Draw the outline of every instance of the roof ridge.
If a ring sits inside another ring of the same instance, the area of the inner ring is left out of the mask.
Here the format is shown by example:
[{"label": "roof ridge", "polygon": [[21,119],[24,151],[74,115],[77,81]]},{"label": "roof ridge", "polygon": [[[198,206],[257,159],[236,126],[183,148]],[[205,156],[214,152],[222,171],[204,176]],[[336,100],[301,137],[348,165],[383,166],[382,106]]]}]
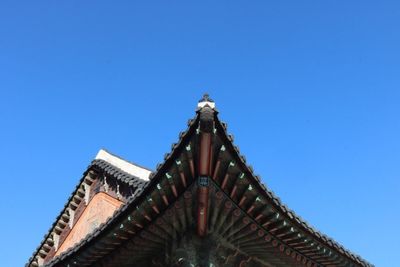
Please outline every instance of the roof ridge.
[{"label": "roof ridge", "polygon": [[105,148],[102,148],[98,151],[100,152],[102,150],[111,155],[119,159],[128,163],[136,166],[149,171],[152,172],[153,172],[153,170],[147,167],[130,160],[128,160],[119,155],[116,154]]},{"label": "roof ridge", "polygon": [[[90,166],[94,166],[100,168],[109,175],[115,176],[114,177],[118,180],[124,182],[129,185],[131,185],[133,180],[138,180],[142,182],[148,182],[148,180],[146,180],[127,172],[120,168],[105,160],[101,159],[94,159],[91,164]],[[113,173],[105,166],[103,165],[109,165],[107,166],[113,168]],[[128,177],[123,177],[126,176]],[[126,179],[129,178],[131,179]]]},{"label": "roof ridge", "polygon": [[124,171],[137,177],[139,177],[143,180],[148,180],[150,175],[152,172],[151,170],[142,167],[126,160],[120,157],[110,153],[104,149],[100,149],[95,158],[96,159],[101,159]]}]

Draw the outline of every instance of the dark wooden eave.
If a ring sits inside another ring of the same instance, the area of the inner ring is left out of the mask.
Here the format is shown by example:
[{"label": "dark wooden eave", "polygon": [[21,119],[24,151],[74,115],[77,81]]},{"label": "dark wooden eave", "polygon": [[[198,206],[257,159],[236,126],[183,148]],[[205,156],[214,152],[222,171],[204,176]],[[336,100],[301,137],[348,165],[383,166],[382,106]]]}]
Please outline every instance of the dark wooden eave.
[{"label": "dark wooden eave", "polygon": [[[331,239],[314,229],[287,207],[267,188],[262,184],[260,179],[246,163],[238,148],[233,145],[233,138],[226,132],[226,125],[218,120],[217,111],[213,109],[212,126],[212,155],[209,175],[210,181],[210,188],[207,194],[207,209],[207,225],[208,234],[223,239],[222,255],[229,255],[225,261],[231,261],[233,256],[240,260],[240,266],[308,266],[374,266],[358,256],[350,252]],[[163,163],[158,166],[149,183],[144,184],[106,224],[102,225],[73,248],[62,254],[50,262],[45,266],[124,266],[134,260],[145,262],[148,257],[160,253],[161,245],[172,241],[167,236],[168,230],[161,228],[160,221],[173,228],[168,229],[179,234],[187,230],[173,225],[174,221],[184,225],[195,225],[198,201],[196,197],[199,179],[200,135],[203,130],[200,126],[202,112],[210,107],[199,109],[195,118],[189,121],[189,127],[186,132],[180,134],[179,143],[172,146],[172,152],[166,155]],[[224,226],[226,231],[221,231],[224,216],[232,223]],[[155,266],[163,264],[161,258],[159,262],[152,262]],[[193,211],[186,211],[188,201]],[[132,256],[133,250],[138,252],[137,259]],[[197,233],[203,236],[203,230]],[[164,231],[164,235],[159,233]]]}]

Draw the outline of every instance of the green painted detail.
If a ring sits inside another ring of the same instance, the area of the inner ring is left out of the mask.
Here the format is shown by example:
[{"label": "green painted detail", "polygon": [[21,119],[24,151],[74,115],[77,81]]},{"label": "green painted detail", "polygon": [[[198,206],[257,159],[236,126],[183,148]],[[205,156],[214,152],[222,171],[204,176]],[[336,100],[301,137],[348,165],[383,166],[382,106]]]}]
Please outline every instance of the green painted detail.
[{"label": "green painted detail", "polygon": [[124,227],[124,225],[122,223],[120,226],[120,229],[123,229]]},{"label": "green painted detail", "polygon": [[171,179],[172,177],[167,171],[166,175],[167,179]]},{"label": "green painted detail", "polygon": [[220,149],[221,151],[225,151],[226,149],[224,145],[222,145]]},{"label": "green painted detail", "polygon": [[235,166],[235,162],[234,161],[230,161],[229,166],[230,167],[234,167]]},{"label": "green painted detail", "polygon": [[240,179],[243,179],[245,176],[246,175],[242,172],[239,176]]},{"label": "green painted detail", "polygon": [[161,190],[161,188],[160,184],[157,184],[157,189],[160,190]]},{"label": "green painted detail", "polygon": [[280,215],[278,212],[276,215],[276,219],[278,219]]},{"label": "green painted detail", "polygon": [[253,189],[252,185],[249,185],[248,188],[249,191],[252,191]]},{"label": "green painted detail", "polygon": [[128,218],[128,221],[131,221],[131,216],[128,216],[127,220]]},{"label": "green painted detail", "polygon": [[192,150],[191,149],[190,143],[187,147],[186,145],[186,150],[188,151]]},{"label": "green painted detail", "polygon": [[199,186],[208,187],[209,185],[209,180],[207,176],[200,176],[198,182]]},{"label": "green painted detail", "polygon": [[180,160],[176,160],[176,164],[179,165],[181,165],[181,161]]},{"label": "green painted detail", "polygon": [[256,200],[256,202],[261,202],[262,201],[260,197],[257,197]]}]

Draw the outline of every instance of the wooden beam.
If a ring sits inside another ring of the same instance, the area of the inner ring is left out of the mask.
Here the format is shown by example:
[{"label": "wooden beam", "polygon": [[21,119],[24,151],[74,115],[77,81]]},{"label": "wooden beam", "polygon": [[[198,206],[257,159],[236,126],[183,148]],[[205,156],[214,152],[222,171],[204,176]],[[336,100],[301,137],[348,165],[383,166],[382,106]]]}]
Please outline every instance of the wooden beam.
[{"label": "wooden beam", "polygon": [[[210,174],[210,167],[211,145],[211,133],[200,133],[200,143],[199,168],[198,166],[199,172],[199,176],[198,199],[197,222],[197,233],[200,237],[204,237],[207,233],[207,218],[208,208],[209,188],[208,181]],[[203,184],[201,180],[207,180],[207,184]]]}]

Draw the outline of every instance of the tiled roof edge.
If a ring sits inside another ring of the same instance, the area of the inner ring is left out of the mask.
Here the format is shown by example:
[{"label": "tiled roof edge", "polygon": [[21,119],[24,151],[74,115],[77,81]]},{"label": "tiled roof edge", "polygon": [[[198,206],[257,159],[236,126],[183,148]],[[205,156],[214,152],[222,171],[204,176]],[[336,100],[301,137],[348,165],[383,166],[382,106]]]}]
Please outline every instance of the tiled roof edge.
[{"label": "tiled roof edge", "polygon": [[[345,248],[332,238],[331,238],[317,230],[299,216],[292,210],[287,207],[287,205],[283,204],[278,196],[271,190],[267,186],[262,183],[260,177],[254,174],[253,168],[247,164],[246,159],[240,152],[239,147],[233,144],[233,135],[229,134],[227,130],[227,123],[220,121],[217,114],[215,116],[215,121],[219,124],[222,129],[226,139],[228,140],[232,150],[233,150],[240,160],[242,164],[248,171],[251,175],[252,179],[262,188],[267,196],[271,198],[271,200],[284,214],[290,218],[294,217],[296,222],[307,232],[323,243],[339,252],[343,256],[366,267],[374,267],[374,265],[370,263],[357,254],[352,252]],[[330,241],[333,245],[329,244]]]},{"label": "tiled roof edge", "polygon": [[118,180],[125,183],[130,186],[131,186],[138,183],[146,183],[149,181],[145,180],[141,179],[141,178],[128,173],[121,169],[104,160],[100,159],[96,159],[94,160],[93,160],[90,166],[93,167],[98,167],[108,175],[112,176]]},{"label": "tiled roof edge", "polygon": [[137,163],[130,160],[128,160],[116,154],[111,152],[107,149],[105,148],[100,149],[103,150],[109,154],[117,158],[119,158],[119,159],[128,163],[136,166],[151,172],[153,172],[153,170],[140,164],[137,164]]}]

